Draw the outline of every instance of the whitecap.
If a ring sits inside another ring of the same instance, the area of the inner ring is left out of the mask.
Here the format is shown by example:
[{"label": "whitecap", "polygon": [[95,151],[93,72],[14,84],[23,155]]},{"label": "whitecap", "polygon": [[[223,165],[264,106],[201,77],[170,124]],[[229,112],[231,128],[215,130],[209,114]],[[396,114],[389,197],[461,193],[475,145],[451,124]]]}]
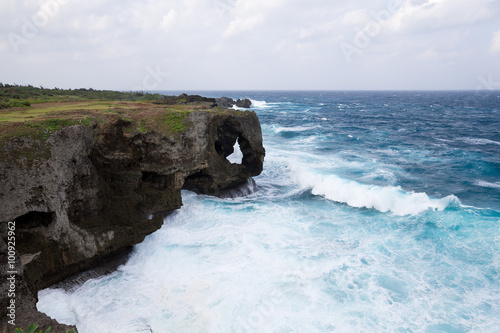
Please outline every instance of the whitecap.
[{"label": "whitecap", "polygon": [[477,145],[484,145],[491,144],[500,145],[500,142],[495,141],[487,139],[481,138],[476,138],[464,137],[458,139],[466,143]]},{"label": "whitecap", "polygon": [[350,180],[341,178],[335,175],[320,175],[316,174],[296,168],[291,169],[295,169],[292,176],[293,180],[302,187],[311,189],[312,194],[320,196],[333,201],[346,204],[352,207],[374,209],[384,213],[389,212],[399,216],[416,215],[429,210],[438,211],[442,211],[452,204],[460,204],[459,200],[456,196],[452,195],[439,199],[431,198],[425,193],[406,192],[399,186],[381,186],[365,184]]},{"label": "whitecap", "polygon": [[481,180],[475,182],[475,185],[483,187],[490,188],[500,189],[500,182],[496,182],[494,183]]},{"label": "whitecap", "polygon": [[277,126],[273,126],[273,129],[275,133],[288,132],[302,132],[316,129],[320,127],[321,126],[297,126],[287,127]]}]

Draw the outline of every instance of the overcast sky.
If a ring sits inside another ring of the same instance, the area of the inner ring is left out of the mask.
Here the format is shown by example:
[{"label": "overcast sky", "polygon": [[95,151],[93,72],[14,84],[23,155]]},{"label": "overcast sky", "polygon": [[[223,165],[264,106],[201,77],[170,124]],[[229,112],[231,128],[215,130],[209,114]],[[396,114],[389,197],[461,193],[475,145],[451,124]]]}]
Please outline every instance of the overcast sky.
[{"label": "overcast sky", "polygon": [[453,89],[500,88],[500,0],[190,0],[0,0],[0,82],[50,87],[131,90],[280,90],[297,89],[346,90]]}]

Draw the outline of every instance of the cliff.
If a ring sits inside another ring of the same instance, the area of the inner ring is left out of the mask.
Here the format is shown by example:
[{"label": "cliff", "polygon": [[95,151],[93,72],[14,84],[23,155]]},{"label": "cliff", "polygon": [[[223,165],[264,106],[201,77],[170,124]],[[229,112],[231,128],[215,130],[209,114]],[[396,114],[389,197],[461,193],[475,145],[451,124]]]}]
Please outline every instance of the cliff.
[{"label": "cliff", "polygon": [[[12,123],[3,129],[5,134],[0,143],[0,171],[1,281],[2,297],[0,306],[3,326],[13,329],[6,324],[10,299],[6,297],[9,289],[8,271],[15,270],[7,268],[9,244],[9,222],[15,222],[15,246],[16,296],[16,327],[36,323],[43,327],[66,329],[35,310],[37,292],[75,274],[112,259],[128,251],[132,245],[139,243],[148,235],[161,227],[164,217],[182,205],[181,189],[188,189],[200,193],[219,195],[246,183],[249,178],[261,173],[265,154],[259,120],[254,112],[221,109],[213,106],[180,107],[168,108],[151,104],[131,105],[123,103],[105,111],[86,108],[70,110],[29,123]],[[232,164],[225,158],[232,153],[235,142],[239,143],[243,155],[242,164]]]}]

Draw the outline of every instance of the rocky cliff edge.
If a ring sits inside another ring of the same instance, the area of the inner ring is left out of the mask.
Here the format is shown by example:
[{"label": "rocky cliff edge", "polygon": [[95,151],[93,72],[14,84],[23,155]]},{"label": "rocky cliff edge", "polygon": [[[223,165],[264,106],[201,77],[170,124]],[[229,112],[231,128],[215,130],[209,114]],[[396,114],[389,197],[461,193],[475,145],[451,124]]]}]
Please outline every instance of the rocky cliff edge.
[{"label": "rocky cliff edge", "polygon": [[[67,113],[69,119],[49,118],[32,127],[38,129],[27,134],[14,134],[1,142],[0,175],[1,276],[2,297],[0,306],[3,326],[12,331],[12,326],[5,324],[9,319],[9,271],[16,271],[16,327],[36,323],[43,327],[49,326],[64,331],[68,328],[37,312],[35,307],[37,292],[66,278],[119,256],[161,227],[164,217],[182,206],[181,189],[188,189],[200,193],[219,195],[246,183],[249,178],[261,173],[265,153],[259,121],[255,113],[213,108],[207,110],[151,107],[130,112],[124,109],[120,112],[72,111]],[[230,163],[226,158],[232,153],[236,141],[240,146],[243,156],[241,164]],[[15,252],[14,268],[9,266],[9,245]],[[9,238],[9,226],[14,232],[15,247]]]}]

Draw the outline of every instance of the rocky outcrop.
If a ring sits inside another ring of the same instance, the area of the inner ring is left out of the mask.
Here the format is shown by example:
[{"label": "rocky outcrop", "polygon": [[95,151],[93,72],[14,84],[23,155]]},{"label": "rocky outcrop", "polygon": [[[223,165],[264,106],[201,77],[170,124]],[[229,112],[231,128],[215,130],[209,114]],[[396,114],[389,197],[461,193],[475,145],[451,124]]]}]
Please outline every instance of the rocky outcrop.
[{"label": "rocky outcrop", "polygon": [[238,99],[236,102],[234,99],[226,97],[216,98],[209,98],[196,95],[182,94],[178,96],[163,96],[158,100],[154,102],[157,104],[171,105],[180,104],[208,104],[212,107],[217,106],[225,108],[231,108],[234,106],[241,108],[250,108],[252,104],[250,99]]},{"label": "rocky outcrop", "polygon": [[251,102],[249,99],[238,99],[235,103],[236,106],[242,108],[250,108],[252,103]]},{"label": "rocky outcrop", "polygon": [[[145,236],[160,228],[165,216],[182,205],[181,189],[188,189],[200,193],[223,195],[228,190],[246,184],[249,178],[262,172],[264,154],[260,125],[255,112],[223,111],[197,111],[190,113],[184,121],[188,126],[182,132],[169,135],[157,132],[133,133],[127,131],[129,121],[113,116],[104,124],[89,126],[80,125],[68,127],[54,133],[42,144],[33,138],[21,137],[11,140],[4,145],[0,162],[0,223],[3,242],[2,247],[7,245],[7,222],[15,221],[15,243],[17,277],[31,311],[17,311],[17,327],[38,316],[40,324],[50,319],[33,311],[38,290],[48,287],[66,278],[126,252],[133,245],[141,242]],[[227,159],[238,141],[243,155],[242,164],[232,164]],[[1,275],[2,299],[2,322],[6,318],[5,307],[6,270],[2,269]],[[27,158],[37,154],[32,150],[39,150],[41,145],[47,150],[47,157]]]},{"label": "rocky outcrop", "polygon": [[216,99],[216,104],[221,107],[228,108],[232,108],[235,104],[235,103],[234,99],[226,97],[223,97]]},{"label": "rocky outcrop", "polygon": [[215,98],[209,98],[198,95],[189,95],[184,93],[178,96],[168,96],[164,95],[155,102],[157,104],[173,105],[186,104],[210,104],[212,107],[217,106]]},{"label": "rocky outcrop", "polygon": [[242,108],[250,108],[252,104],[250,99],[239,99],[235,102],[233,98],[223,97],[221,98],[216,99],[216,102],[217,106],[228,108],[233,108],[231,107],[236,106]]}]

